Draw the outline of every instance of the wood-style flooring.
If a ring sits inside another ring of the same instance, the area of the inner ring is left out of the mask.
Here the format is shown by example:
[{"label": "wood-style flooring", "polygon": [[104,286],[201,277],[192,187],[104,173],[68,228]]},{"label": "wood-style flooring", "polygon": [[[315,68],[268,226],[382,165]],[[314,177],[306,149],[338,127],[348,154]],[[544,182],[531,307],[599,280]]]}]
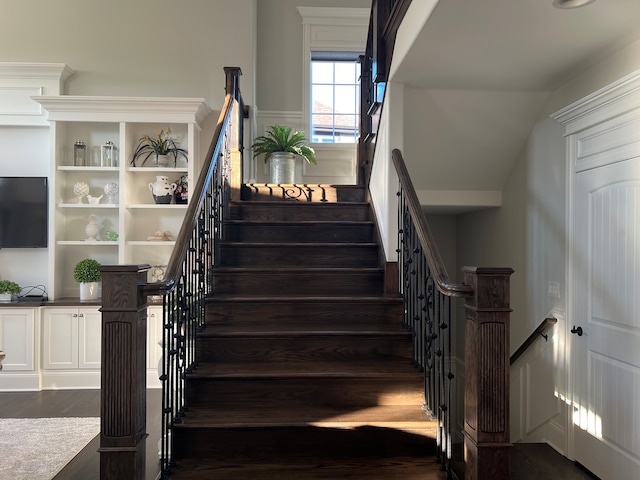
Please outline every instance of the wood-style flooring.
[{"label": "wood-style flooring", "polygon": [[[39,392],[0,392],[0,418],[35,418],[58,417],[100,417],[100,390],[49,390]],[[157,452],[157,446],[160,435],[159,421],[161,408],[161,391],[157,389],[148,389],[147,394],[147,431],[149,435],[146,440],[146,480],[155,480],[159,475],[160,469]],[[68,464],[52,480],[99,480],[99,434]]]},{"label": "wood-style flooring", "polygon": [[[100,393],[96,390],[60,390],[36,392],[0,392],[0,418],[36,418],[43,417],[100,416]],[[511,461],[511,480],[592,480],[596,478],[545,444],[515,444],[512,450]],[[99,437],[95,437],[53,480],[99,480]],[[148,390],[147,425],[149,436],[147,440],[146,480],[155,480],[159,473],[159,467],[156,447],[159,437],[159,426],[157,421],[160,410],[160,390]],[[332,469],[340,466],[324,463],[319,466],[318,476],[309,477],[295,476],[295,470],[300,469],[300,464],[288,472],[273,472],[272,476],[258,478],[308,480],[312,478],[337,479],[355,477],[329,476]],[[372,480],[408,479],[432,480],[424,476],[408,476],[401,474],[397,477],[389,476],[389,472],[379,465],[367,477]],[[193,479],[204,478],[215,478],[213,472],[194,472]],[[351,465],[358,470],[358,478],[362,478],[362,468],[371,468],[371,465]],[[236,480],[245,480],[244,476],[238,476]]]}]

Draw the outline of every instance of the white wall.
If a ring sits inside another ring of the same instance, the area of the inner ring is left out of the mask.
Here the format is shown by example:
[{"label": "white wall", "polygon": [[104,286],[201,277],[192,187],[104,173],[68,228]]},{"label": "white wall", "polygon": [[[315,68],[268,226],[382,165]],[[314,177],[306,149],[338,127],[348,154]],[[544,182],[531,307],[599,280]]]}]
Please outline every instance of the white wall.
[{"label": "white wall", "polygon": [[[512,171],[503,188],[503,207],[462,215],[458,218],[458,269],[464,265],[487,266],[505,266],[514,268],[511,287],[512,291],[511,352],[515,350],[546,316],[556,316],[560,322],[550,333],[549,343],[540,340],[524,360],[529,372],[528,377],[523,379],[524,371],[517,367],[513,370],[512,406],[515,414],[512,420],[512,440],[547,441],[563,452],[567,449],[567,413],[561,399],[568,389],[565,368],[565,338],[567,327],[564,322],[566,307],[565,287],[566,189],[566,161],[564,128],[547,115],[640,68],[640,42],[636,42],[595,67],[571,80],[551,95],[530,135],[524,150],[516,160]],[[549,290],[556,284],[559,288],[558,295]],[[538,382],[537,388],[533,388],[533,382]]]}]

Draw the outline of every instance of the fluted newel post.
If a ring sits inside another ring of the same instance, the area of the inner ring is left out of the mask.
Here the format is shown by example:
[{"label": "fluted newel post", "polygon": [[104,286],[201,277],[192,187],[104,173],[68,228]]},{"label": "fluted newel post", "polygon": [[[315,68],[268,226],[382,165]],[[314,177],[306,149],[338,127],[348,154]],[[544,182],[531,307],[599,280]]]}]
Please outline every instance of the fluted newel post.
[{"label": "fluted newel post", "polygon": [[508,480],[510,476],[510,454],[509,387],[510,283],[510,277],[513,272],[511,268],[486,268],[464,267],[465,283],[473,288],[474,295],[466,298],[465,367],[464,450],[466,469],[465,480]]},{"label": "fluted newel post", "polygon": [[101,267],[103,282],[102,307],[101,399],[100,480],[145,479],[146,398],[146,372],[147,298],[141,295],[140,286],[146,284],[148,265],[118,265]]}]

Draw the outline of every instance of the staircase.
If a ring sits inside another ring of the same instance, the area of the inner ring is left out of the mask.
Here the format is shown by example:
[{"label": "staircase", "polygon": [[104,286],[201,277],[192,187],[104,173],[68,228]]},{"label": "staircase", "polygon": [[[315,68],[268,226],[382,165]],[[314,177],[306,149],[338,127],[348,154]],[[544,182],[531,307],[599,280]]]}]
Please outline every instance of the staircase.
[{"label": "staircase", "polygon": [[412,337],[401,325],[402,299],[384,293],[385,277],[370,208],[361,189],[353,187],[318,187],[297,200],[283,199],[284,188],[264,187],[243,187],[243,200],[231,204],[213,280],[215,295],[207,300],[206,327],[197,339],[197,369],[188,376],[186,391],[188,412],[172,432],[176,465],[172,470],[171,479],[370,479],[401,480],[445,478],[435,458],[435,425],[423,414],[423,378],[412,364]]}]

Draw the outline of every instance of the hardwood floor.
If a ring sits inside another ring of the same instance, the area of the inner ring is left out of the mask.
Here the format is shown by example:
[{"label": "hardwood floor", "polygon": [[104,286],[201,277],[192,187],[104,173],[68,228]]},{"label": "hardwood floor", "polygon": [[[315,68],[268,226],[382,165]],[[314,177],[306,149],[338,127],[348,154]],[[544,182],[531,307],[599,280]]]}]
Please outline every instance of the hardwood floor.
[{"label": "hardwood floor", "polygon": [[[100,404],[100,396],[97,390],[61,390],[57,391],[27,392],[0,392],[0,418],[27,418],[89,416],[99,416]],[[558,453],[546,444],[515,444],[512,451],[511,459],[512,469],[511,480],[596,480],[598,479]],[[99,479],[99,438],[95,437],[53,480],[90,480]],[[147,425],[149,436],[147,444],[146,480],[153,480],[158,476],[159,470],[156,446],[159,438],[159,428],[153,418],[159,418],[160,406],[160,390],[148,390]],[[331,476],[344,467],[343,473],[356,468],[361,473],[364,466],[352,464],[344,465],[334,464],[330,465],[319,461],[317,476],[307,478],[320,478],[337,480],[348,476]],[[260,476],[255,472],[243,471],[253,478],[294,478],[306,480],[302,477],[295,477],[296,472],[302,465],[291,466],[290,472],[272,471],[273,476]],[[370,478],[390,480],[395,477],[388,476],[384,465],[376,465]],[[196,470],[192,478],[209,478],[216,473]],[[406,471],[401,480],[417,479],[430,480],[430,477],[420,476],[417,472],[415,477],[406,476]],[[285,477],[286,473],[294,477]],[[367,464],[367,468],[375,467]]]},{"label": "hardwood floor", "polygon": [[[100,417],[100,390],[49,390],[39,392],[0,392],[0,418],[35,418],[58,417]],[[160,430],[159,423],[161,407],[161,391],[157,389],[149,389],[147,393],[147,431],[149,435],[146,441],[146,480],[154,480],[158,477],[160,469],[157,452],[157,444],[160,437]],[[78,455],[55,476],[53,480],[99,480],[99,436],[96,436]]]}]

